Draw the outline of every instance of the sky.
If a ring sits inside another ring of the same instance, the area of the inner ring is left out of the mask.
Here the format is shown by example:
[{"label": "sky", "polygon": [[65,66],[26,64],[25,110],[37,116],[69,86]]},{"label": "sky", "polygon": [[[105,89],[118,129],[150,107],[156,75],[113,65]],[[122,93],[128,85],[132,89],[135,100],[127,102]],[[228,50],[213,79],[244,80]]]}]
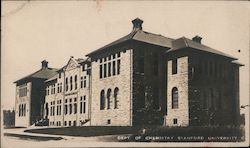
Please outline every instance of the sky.
[{"label": "sky", "polygon": [[[240,104],[243,105],[249,104],[249,35],[250,9],[249,2],[223,1],[188,2],[172,1],[120,1],[122,2],[114,1],[32,1],[28,2],[24,1],[19,2],[13,1],[2,1],[2,6],[1,37],[2,41],[1,48],[1,108],[10,109],[14,107],[15,97],[15,85],[13,82],[40,69],[42,60],[46,59],[49,63],[49,67],[59,68],[65,65],[71,56],[78,58],[84,58],[86,54],[107,44],[131,32],[132,28],[131,20],[138,17],[144,21],[143,28],[146,31],[176,39],[184,36],[190,38],[198,35],[202,37],[202,43],[240,59],[238,61],[246,66],[240,68]],[[248,107],[245,111],[249,110]]]}]

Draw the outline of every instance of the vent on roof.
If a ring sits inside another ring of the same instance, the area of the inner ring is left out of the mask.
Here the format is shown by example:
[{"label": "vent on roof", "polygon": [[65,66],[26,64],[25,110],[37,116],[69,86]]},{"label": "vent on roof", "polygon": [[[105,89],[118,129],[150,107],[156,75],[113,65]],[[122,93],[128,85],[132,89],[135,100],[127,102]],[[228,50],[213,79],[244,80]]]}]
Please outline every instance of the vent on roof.
[{"label": "vent on roof", "polygon": [[44,60],[40,63],[42,63],[42,69],[48,68],[48,62],[45,60]]},{"label": "vent on roof", "polygon": [[201,43],[202,37],[201,37],[197,35],[196,36],[192,38],[192,40],[198,43]]},{"label": "vent on roof", "polygon": [[133,30],[132,31],[142,30],[142,26],[143,20],[142,20],[138,18],[137,18],[133,20],[132,19],[133,26]]}]

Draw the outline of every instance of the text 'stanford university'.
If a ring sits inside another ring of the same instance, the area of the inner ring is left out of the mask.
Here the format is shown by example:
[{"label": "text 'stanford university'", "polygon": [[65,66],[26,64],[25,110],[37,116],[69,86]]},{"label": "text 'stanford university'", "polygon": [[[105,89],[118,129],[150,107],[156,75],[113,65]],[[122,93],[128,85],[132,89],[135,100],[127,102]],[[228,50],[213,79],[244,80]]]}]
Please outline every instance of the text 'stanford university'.
[{"label": "text 'stanford university'", "polygon": [[16,126],[29,126],[41,120],[47,120],[49,126],[126,126],[149,125],[182,126],[216,126],[237,125],[239,121],[239,67],[243,65],[235,62],[237,59],[231,56],[206,46],[201,43],[201,37],[195,36],[192,40],[184,37],[177,39],[172,39],[159,35],[143,31],[142,26],[143,21],[138,18],[132,21],[133,25],[133,29],[131,33],[107,45],[88,54],[86,59],[75,59],[71,57],[66,65],[59,69],[49,68],[47,60],[42,61],[42,68],[36,72],[16,81],[16,95],[15,112]]}]

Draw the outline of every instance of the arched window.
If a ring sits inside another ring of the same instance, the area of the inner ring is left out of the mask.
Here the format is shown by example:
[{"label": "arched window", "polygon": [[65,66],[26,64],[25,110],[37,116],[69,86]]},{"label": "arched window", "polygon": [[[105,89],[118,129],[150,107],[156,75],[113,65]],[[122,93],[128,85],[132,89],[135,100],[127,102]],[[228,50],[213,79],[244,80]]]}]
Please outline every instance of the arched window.
[{"label": "arched window", "polygon": [[105,93],[103,89],[100,94],[100,110],[103,110],[105,107]]},{"label": "arched window", "polygon": [[107,94],[107,109],[110,109],[111,99],[110,100],[111,93],[111,89],[108,89]]},{"label": "arched window", "polygon": [[116,87],[114,91],[114,108],[117,109],[118,108],[118,104],[119,100],[118,101],[119,88]]},{"label": "arched window", "polygon": [[178,90],[175,86],[172,90],[172,108],[174,109],[178,108]]}]

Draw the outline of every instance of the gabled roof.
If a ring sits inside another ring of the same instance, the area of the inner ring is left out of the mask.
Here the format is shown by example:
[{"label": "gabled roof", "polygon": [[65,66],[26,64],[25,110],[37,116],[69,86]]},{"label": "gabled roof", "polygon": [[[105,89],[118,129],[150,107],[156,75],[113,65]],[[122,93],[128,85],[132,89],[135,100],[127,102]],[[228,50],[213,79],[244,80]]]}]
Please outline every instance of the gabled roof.
[{"label": "gabled roof", "polygon": [[41,69],[33,73],[18,80],[13,83],[16,83],[22,80],[24,80],[30,78],[46,79],[47,79],[55,75],[56,73],[57,75],[57,70],[59,69],[49,68],[41,68]]},{"label": "gabled roof", "polygon": [[132,32],[125,36],[98,49],[88,54],[87,55],[87,56],[91,56],[92,55],[99,52],[100,51],[104,50],[118,44],[123,43],[130,40],[140,41],[143,42],[160,46],[164,47],[171,48],[171,43],[173,39],[165,37],[161,35],[151,33],[141,30],[133,30]]},{"label": "gabled roof", "polygon": [[49,82],[49,81],[57,79],[57,75],[58,73],[55,74],[55,75],[51,77],[46,80],[45,81],[45,82]]},{"label": "gabled roof", "polygon": [[226,57],[236,60],[236,58],[230,55],[224,53],[212,48],[207,46],[200,43],[198,43],[192,40],[185,37],[180,37],[182,38],[177,39],[172,42],[172,47],[171,49],[167,51],[167,53],[179,50],[180,49],[186,48],[188,47],[193,48],[198,50],[207,52],[220,55]]}]

